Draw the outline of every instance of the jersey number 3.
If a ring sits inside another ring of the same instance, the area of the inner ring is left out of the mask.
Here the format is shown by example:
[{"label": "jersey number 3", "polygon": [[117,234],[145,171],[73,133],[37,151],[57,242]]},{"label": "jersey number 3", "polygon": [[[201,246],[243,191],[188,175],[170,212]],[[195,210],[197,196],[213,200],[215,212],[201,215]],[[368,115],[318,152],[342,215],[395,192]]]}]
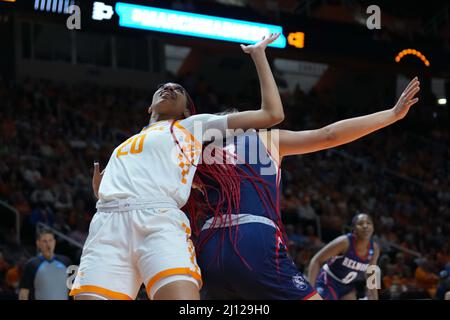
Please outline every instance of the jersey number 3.
[{"label": "jersey number 3", "polygon": [[[146,135],[147,134],[141,134],[130,138],[120,145],[120,146],[117,152],[117,158],[121,156],[128,155],[129,153],[134,154],[138,154],[142,152],[143,150],[143,146]],[[130,149],[126,148],[131,144]]]}]

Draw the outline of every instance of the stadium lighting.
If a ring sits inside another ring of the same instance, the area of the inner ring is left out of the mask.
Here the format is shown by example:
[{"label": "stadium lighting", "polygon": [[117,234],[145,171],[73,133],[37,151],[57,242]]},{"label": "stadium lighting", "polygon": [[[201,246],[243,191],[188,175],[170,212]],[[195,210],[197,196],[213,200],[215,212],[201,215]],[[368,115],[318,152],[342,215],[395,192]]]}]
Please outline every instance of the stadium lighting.
[{"label": "stadium lighting", "polygon": [[34,9],[37,11],[43,11],[57,13],[63,13],[68,14],[69,12],[69,7],[70,5],[74,5],[75,1],[73,0],[41,0],[35,0],[34,3]]},{"label": "stadium lighting", "polygon": [[419,51],[415,49],[405,49],[400,52],[399,52],[395,58],[395,60],[398,64],[402,58],[406,55],[413,55],[417,57],[428,67],[430,66],[430,63],[426,57]]},{"label": "stadium lighting", "polygon": [[441,105],[446,105],[447,103],[447,99],[445,98],[439,98],[437,101],[438,104]]},{"label": "stadium lighting", "polygon": [[280,26],[226,18],[185,12],[117,2],[115,7],[115,11],[119,17],[119,25],[122,27],[135,28],[182,35],[205,38],[242,43],[254,43],[271,33],[281,33],[280,37],[274,42],[268,45],[272,47],[286,48],[286,39],[282,33],[284,29]]},{"label": "stadium lighting", "polygon": [[95,20],[107,20],[111,19],[114,13],[113,8],[112,6],[106,5],[102,2],[94,2],[93,8],[92,19]]},{"label": "stadium lighting", "polygon": [[290,33],[288,36],[288,43],[292,46],[299,48],[303,48],[304,46],[304,38],[305,36],[303,32],[296,32],[294,33]]}]

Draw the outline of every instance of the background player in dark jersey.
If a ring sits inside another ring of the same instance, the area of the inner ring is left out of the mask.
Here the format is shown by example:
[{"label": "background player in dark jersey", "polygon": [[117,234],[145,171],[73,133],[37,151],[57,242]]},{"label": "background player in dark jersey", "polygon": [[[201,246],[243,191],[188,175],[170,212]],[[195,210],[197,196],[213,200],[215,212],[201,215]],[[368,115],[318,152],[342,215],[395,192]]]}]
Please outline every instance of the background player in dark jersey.
[{"label": "background player in dark jersey", "polygon": [[[405,117],[411,106],[419,100],[413,96],[420,90],[418,78],[413,78],[393,108],[364,116],[340,121],[320,129],[304,131],[272,130],[269,132],[239,136],[227,149],[235,149],[236,158],[243,158],[238,150],[245,150],[245,162],[236,166],[241,166],[241,172],[244,178],[240,185],[240,199],[239,208],[233,208],[232,214],[209,210],[197,244],[198,262],[203,274],[204,286],[204,297],[211,299],[321,299],[316,291],[299,271],[287,251],[283,235],[278,199],[280,183],[277,172],[283,156],[303,154],[335,147],[355,140],[393,123]],[[223,191],[214,186],[202,191],[214,209],[220,201]],[[249,158],[256,152],[259,156],[253,164]],[[256,142],[251,143],[252,136]],[[264,167],[266,172],[262,173]]]},{"label": "background player in dark jersey", "polygon": [[[323,298],[329,300],[356,300],[356,292],[355,283],[365,279],[367,268],[371,265],[376,265],[380,251],[378,245],[371,239],[374,229],[372,218],[368,214],[360,213],[355,216],[352,221],[352,232],[341,236],[330,242],[317,253],[311,260],[309,267],[309,281]],[[378,300],[378,293],[376,288],[370,289],[366,287],[366,295],[369,300]]]}]

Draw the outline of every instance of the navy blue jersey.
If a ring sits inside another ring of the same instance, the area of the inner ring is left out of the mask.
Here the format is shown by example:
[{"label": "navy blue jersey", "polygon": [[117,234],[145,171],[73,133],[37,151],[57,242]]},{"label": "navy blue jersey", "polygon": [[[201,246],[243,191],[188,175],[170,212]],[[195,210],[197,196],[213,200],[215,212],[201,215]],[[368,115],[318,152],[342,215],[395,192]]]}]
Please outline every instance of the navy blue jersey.
[{"label": "navy blue jersey", "polygon": [[367,254],[363,257],[359,256],[356,250],[356,239],[353,233],[349,233],[345,236],[347,236],[349,243],[349,247],[347,251],[344,255],[334,257],[327,261],[326,264],[329,270],[336,277],[344,284],[349,284],[355,281],[365,279],[365,273],[374,254],[374,249],[373,240],[370,240],[367,250]]},{"label": "navy blue jersey", "polygon": [[[207,299],[309,299],[317,293],[297,268],[288,251],[282,238],[277,211],[278,206],[277,189],[280,184],[278,180],[279,170],[258,134],[254,132],[234,137],[234,142],[227,145],[225,150],[237,156],[237,165],[240,173],[252,177],[242,179],[240,187],[240,206],[238,211],[234,207],[231,214],[239,216],[238,227],[220,224],[211,235],[209,231],[211,226],[206,222],[199,238],[199,242],[205,245],[197,251],[199,255],[197,260],[202,271],[202,277],[204,281],[202,296]],[[217,191],[213,189],[207,192],[210,203],[217,204]],[[211,212],[208,217],[210,222],[213,218]]]},{"label": "navy blue jersey", "polygon": [[334,257],[328,260],[322,267],[316,279],[315,288],[322,298],[328,300],[334,300],[339,299],[351,292],[355,290],[355,283],[365,279],[365,273],[374,254],[374,247],[373,240],[370,240],[366,256],[363,257],[359,256],[356,250],[356,240],[354,235],[350,233],[346,235],[349,242],[349,247],[347,251],[344,255]]},{"label": "navy blue jersey", "polygon": [[[263,216],[277,222],[276,208],[277,204],[277,189],[280,185],[277,181],[279,175],[277,166],[271,157],[256,131],[253,132],[240,135],[234,137],[234,141],[225,146],[226,151],[236,156],[236,164],[241,172],[243,171],[251,177],[256,177],[263,180],[261,181],[252,178],[242,180],[240,188],[240,207],[237,213],[234,207],[232,212],[236,214],[249,214]],[[217,189],[210,188],[207,195],[209,200],[212,204],[216,204],[217,194]],[[207,218],[211,218],[212,214],[208,213]],[[214,185],[214,182],[207,182],[210,183]],[[281,193],[281,188],[278,192]]]}]

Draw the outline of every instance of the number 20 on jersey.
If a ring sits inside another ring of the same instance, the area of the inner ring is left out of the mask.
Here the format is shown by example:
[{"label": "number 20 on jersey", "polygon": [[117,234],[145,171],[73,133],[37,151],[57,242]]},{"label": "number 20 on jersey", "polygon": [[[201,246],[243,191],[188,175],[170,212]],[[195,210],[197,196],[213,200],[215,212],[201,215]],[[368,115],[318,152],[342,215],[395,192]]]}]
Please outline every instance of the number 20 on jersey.
[{"label": "number 20 on jersey", "polygon": [[138,154],[142,152],[143,150],[144,141],[146,136],[146,134],[141,134],[130,138],[120,145],[120,146],[117,152],[117,158],[121,156],[124,156],[130,154]]}]

